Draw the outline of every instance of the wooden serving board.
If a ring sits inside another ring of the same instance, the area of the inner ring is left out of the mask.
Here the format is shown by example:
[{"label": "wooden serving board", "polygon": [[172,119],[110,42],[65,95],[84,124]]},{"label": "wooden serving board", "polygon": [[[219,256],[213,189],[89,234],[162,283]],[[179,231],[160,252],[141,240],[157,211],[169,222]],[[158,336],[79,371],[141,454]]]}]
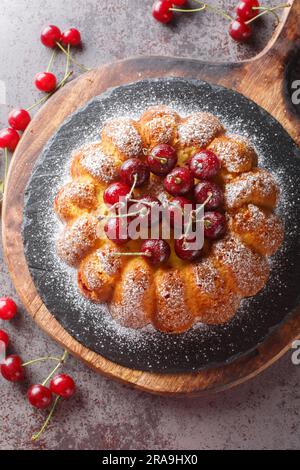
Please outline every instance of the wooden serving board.
[{"label": "wooden serving board", "polygon": [[147,78],[164,77],[182,77],[198,79],[225,86],[240,92],[268,111],[276,118],[299,145],[300,141],[300,115],[289,105],[290,100],[286,83],[290,74],[286,73],[290,60],[295,60],[295,48],[300,30],[300,0],[294,0],[291,9],[285,11],[283,20],[266,49],[254,59],[240,63],[228,64],[203,63],[199,61],[172,57],[148,57],[134,58],[116,62],[88,72],[72,82],[55,94],[37,114],[26,131],[14,155],[9,174],[3,205],[3,240],[5,257],[14,283],[21,300],[29,313],[34,319],[50,336],[96,371],[142,390],[154,393],[170,395],[201,395],[230,388],[253,377],[273,363],[289,349],[293,340],[300,337],[300,311],[296,314],[274,333],[252,354],[229,365],[200,372],[185,374],[160,374],[135,370],[120,366],[87,349],[68,334],[47,309],[40,298],[32,281],[25,258],[21,232],[25,188],[30,177],[32,169],[45,144],[69,115],[87,103],[91,98],[104,92],[109,88]]}]

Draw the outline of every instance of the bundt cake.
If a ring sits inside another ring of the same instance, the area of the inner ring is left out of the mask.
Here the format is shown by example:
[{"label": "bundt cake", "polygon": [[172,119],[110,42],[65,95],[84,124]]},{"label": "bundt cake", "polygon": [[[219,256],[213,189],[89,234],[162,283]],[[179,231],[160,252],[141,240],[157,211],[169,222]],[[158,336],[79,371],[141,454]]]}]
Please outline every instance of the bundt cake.
[{"label": "bundt cake", "polygon": [[[213,325],[227,323],[237,311],[243,298],[256,295],[266,284],[270,270],[268,257],[276,253],[283,241],[284,235],[283,223],[274,211],[279,197],[279,188],[273,176],[267,171],[259,167],[255,147],[243,137],[227,133],[225,128],[216,116],[206,112],[199,112],[183,118],[167,106],[152,106],[143,113],[139,120],[119,119],[108,121],[102,129],[101,140],[84,146],[72,155],[70,171],[71,178],[59,191],[54,202],[54,209],[65,226],[57,241],[57,253],[62,260],[78,271],[78,286],[84,296],[94,302],[108,303],[113,320],[128,328],[141,328],[148,324],[165,333],[180,333],[188,330],[197,322]],[[153,236],[153,208],[163,209],[162,213],[168,216],[171,227],[167,237],[162,236],[164,221],[159,211],[154,224],[157,236]],[[191,245],[200,227],[204,234],[204,241],[200,248]],[[130,227],[137,219],[140,224],[139,235],[135,237]],[[177,223],[182,231],[180,238],[175,236]],[[185,207],[189,207],[188,219],[183,218]],[[188,231],[192,226],[196,231],[192,237]]]}]

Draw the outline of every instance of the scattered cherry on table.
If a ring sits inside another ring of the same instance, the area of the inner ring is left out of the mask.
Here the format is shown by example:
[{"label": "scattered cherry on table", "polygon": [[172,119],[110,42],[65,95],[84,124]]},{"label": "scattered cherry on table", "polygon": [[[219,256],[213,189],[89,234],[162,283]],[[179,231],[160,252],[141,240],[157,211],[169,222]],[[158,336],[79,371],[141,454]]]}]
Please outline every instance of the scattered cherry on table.
[{"label": "scattered cherry on table", "polygon": [[56,77],[53,73],[49,72],[40,72],[36,74],[35,79],[35,85],[37,89],[44,92],[49,93],[55,90],[57,85],[57,81]]},{"label": "scattered cherry on table", "polygon": [[17,306],[16,304],[11,298],[7,297],[3,297],[1,298],[0,299],[0,319],[5,320],[3,321],[8,321],[12,319],[16,316],[17,310]]},{"label": "scattered cherry on table", "polygon": [[58,374],[51,380],[50,384],[50,388],[51,392],[55,394],[64,398],[69,398],[73,396],[76,390],[76,386],[74,381],[69,375],[63,374]]},{"label": "scattered cherry on table", "polygon": [[169,0],[156,0],[152,8],[152,16],[158,21],[165,24],[171,22],[174,16],[173,11],[169,10],[171,9],[172,5]]},{"label": "scattered cherry on table", "polygon": [[49,407],[49,406],[52,402],[52,398],[53,399],[51,390],[47,387],[41,384],[35,384],[37,385],[32,385],[29,389],[27,393],[27,396],[28,400],[33,407],[41,409],[45,409]]},{"label": "scattered cherry on table", "polygon": [[76,29],[75,28],[71,28],[66,31],[62,33],[61,38],[61,42],[65,45],[69,45],[74,47],[80,45],[81,41],[81,36],[80,32]]},{"label": "scattered cherry on table", "polygon": [[18,131],[24,131],[30,123],[31,119],[30,115],[28,111],[24,109],[15,109],[10,112],[10,113],[8,117],[8,122],[11,128],[12,128]]},{"label": "scattered cherry on table", "polygon": [[0,343],[1,341],[5,344],[5,348],[7,348],[9,343],[9,337],[7,333],[4,330],[0,330]]},{"label": "scattered cherry on table", "polygon": [[24,369],[22,365],[22,361],[20,357],[16,355],[7,356],[0,366],[0,372],[4,379],[11,382],[18,382],[23,381],[25,376]]},{"label": "scattered cherry on table", "polygon": [[230,36],[236,41],[240,42],[247,41],[251,37],[253,32],[251,26],[247,24],[243,21],[242,20],[237,18],[230,23],[229,32]]},{"label": "scattered cherry on table", "polygon": [[42,30],[40,38],[43,45],[49,48],[55,48],[57,45],[57,41],[58,43],[61,39],[61,31],[57,26],[53,25],[48,25]]},{"label": "scattered cherry on table", "polygon": [[20,137],[18,133],[15,129],[11,128],[7,128],[0,131],[0,148],[6,148],[10,150],[10,151],[14,151],[18,144],[19,143]]},{"label": "scattered cherry on table", "polygon": [[238,18],[244,22],[248,21],[254,18],[258,15],[259,11],[259,9],[254,9],[259,7],[260,5],[258,0],[240,0],[236,8],[236,13]]}]

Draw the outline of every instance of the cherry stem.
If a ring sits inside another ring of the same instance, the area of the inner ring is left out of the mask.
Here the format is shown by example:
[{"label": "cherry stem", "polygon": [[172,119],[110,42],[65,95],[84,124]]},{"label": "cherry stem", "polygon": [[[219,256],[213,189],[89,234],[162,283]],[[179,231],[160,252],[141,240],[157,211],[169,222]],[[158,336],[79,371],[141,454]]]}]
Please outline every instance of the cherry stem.
[{"label": "cherry stem", "polygon": [[54,61],[56,54],[56,50],[54,50],[51,56],[48,66],[46,71],[48,72],[50,71]]},{"label": "cherry stem", "polygon": [[214,7],[204,2],[202,2],[198,0],[193,0],[193,1],[198,4],[202,6],[201,7],[193,9],[186,9],[172,8],[168,9],[172,11],[183,12],[198,12],[203,11],[207,9],[209,9],[214,12],[221,15],[222,16],[228,20],[231,21],[234,19],[225,11],[216,7]]},{"label": "cherry stem", "polygon": [[69,52],[58,42],[56,42],[57,46],[61,49],[62,52],[68,56],[70,61],[71,61],[75,64],[80,68],[85,71],[90,71],[91,69],[77,62]]},{"label": "cherry stem", "polygon": [[22,364],[23,368],[24,367],[40,362],[44,361],[51,360],[58,362],[62,361],[61,360],[61,358],[59,358],[51,356],[46,356],[48,357],[43,357],[32,360]]},{"label": "cherry stem", "polygon": [[61,366],[65,361],[67,357],[68,353],[67,351],[64,351],[64,353],[59,361],[59,362],[56,366],[44,381],[42,384],[44,387],[47,383],[55,373]]},{"label": "cherry stem", "polygon": [[70,63],[70,44],[68,44],[68,47],[67,52],[68,52],[66,64],[65,74],[64,77],[66,77],[68,75]]},{"label": "cherry stem", "polygon": [[284,3],[273,7],[252,7],[254,11],[255,10],[264,10],[260,12],[260,13],[250,20],[245,23],[248,24],[249,24],[253,22],[264,15],[268,13],[273,13],[275,16],[278,22],[280,22],[280,20],[276,12],[276,10],[290,7],[292,5]]},{"label": "cherry stem", "polygon": [[[188,224],[184,234],[184,240],[186,240],[187,236],[188,235],[193,222],[197,216],[198,212],[203,209],[208,202],[209,202],[212,197],[212,193],[209,193],[207,198],[201,206],[195,210],[191,211],[189,218]],[[196,221],[197,223],[197,218]]]},{"label": "cherry stem", "polygon": [[31,439],[34,441],[38,440],[49,424],[59,401],[61,397],[59,396],[57,396],[52,406],[49,414],[42,427],[39,432],[33,435]]},{"label": "cherry stem", "polygon": [[36,102],[31,106],[28,108],[27,109],[28,113],[30,111],[39,105],[45,102],[57,91],[64,86],[66,82],[70,77],[73,73],[71,70],[61,81],[53,92],[49,93],[41,99]]},{"label": "cherry stem", "polygon": [[160,161],[160,163],[165,164],[166,164],[168,160],[166,158],[162,157],[152,156],[153,159]]},{"label": "cherry stem", "polygon": [[130,192],[126,195],[126,199],[129,200],[131,197],[133,193],[136,186],[138,176],[136,175],[138,174],[134,174],[134,181],[131,188]]}]

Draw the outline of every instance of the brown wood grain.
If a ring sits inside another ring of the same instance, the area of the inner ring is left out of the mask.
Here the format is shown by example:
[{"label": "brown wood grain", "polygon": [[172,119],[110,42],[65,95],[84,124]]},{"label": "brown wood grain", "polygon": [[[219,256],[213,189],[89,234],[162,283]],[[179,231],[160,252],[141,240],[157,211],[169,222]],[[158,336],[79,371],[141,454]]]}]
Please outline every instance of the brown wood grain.
[{"label": "brown wood grain", "polygon": [[21,300],[29,313],[40,327],[46,331],[50,336],[96,371],[135,387],[153,393],[173,395],[201,395],[230,388],[251,378],[272,364],[289,349],[292,341],[300,336],[300,311],[296,314],[262,344],[252,355],[234,362],[233,364],[197,373],[185,374],[158,374],[128,369],[111,362],[89,350],[73,339],[54,318],[42,302],[32,281],[25,259],[21,234],[24,191],[33,167],[44,145],[69,115],[85,104],[92,98],[110,88],[145,78],[173,76],[203,79],[216,84],[220,84],[241,92],[271,113],[285,128],[299,145],[300,141],[300,119],[287,111],[283,77],[286,64],[300,31],[300,0],[294,0],[291,11],[286,10],[283,21],[265,50],[254,59],[237,64],[216,64],[172,57],[153,57],[133,58],[110,64],[86,73],[55,94],[37,114],[26,131],[16,151],[10,168],[3,206],[3,241],[5,256],[13,281]]}]

